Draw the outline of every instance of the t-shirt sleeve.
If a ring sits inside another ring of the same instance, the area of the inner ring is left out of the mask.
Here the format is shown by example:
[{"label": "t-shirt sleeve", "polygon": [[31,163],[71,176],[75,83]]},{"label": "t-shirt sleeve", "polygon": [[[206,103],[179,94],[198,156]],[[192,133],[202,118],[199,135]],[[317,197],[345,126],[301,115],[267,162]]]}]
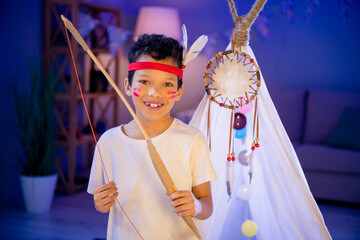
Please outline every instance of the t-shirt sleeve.
[{"label": "t-shirt sleeve", "polygon": [[[97,147],[95,145],[95,148],[93,160],[90,174],[87,191],[88,193],[93,194],[96,189],[105,184],[105,176],[103,168],[101,161],[100,155]],[[98,145],[100,149],[101,147],[100,141],[99,140]],[[101,148],[100,151],[101,153]]]},{"label": "t-shirt sleeve", "polygon": [[190,160],[192,175],[192,186],[196,186],[206,182],[211,181],[216,179],[216,174],[213,168],[210,158],[209,154],[209,150],[207,146],[207,142],[205,138],[200,131],[195,137],[192,143],[191,147],[190,156]]}]

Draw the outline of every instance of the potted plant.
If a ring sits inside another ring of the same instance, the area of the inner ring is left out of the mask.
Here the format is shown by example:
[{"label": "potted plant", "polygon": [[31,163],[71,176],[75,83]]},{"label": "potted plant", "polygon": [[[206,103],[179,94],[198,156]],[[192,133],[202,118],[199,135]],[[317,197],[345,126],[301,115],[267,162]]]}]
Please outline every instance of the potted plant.
[{"label": "potted plant", "polygon": [[55,165],[54,132],[55,125],[53,108],[54,98],[54,92],[55,80],[50,75],[45,73],[42,69],[41,64],[31,63],[29,69],[29,77],[20,82],[19,77],[15,77],[14,86],[14,98],[16,110],[15,125],[15,133],[21,143],[22,150],[14,153],[21,167],[21,175],[20,177],[25,204],[26,210],[30,212],[44,212],[49,210],[51,205],[57,180],[57,175]]}]

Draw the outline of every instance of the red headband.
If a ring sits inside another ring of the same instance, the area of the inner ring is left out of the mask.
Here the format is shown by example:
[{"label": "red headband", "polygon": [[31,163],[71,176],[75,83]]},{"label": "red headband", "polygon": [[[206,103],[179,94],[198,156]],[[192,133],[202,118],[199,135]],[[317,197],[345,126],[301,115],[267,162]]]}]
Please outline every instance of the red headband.
[{"label": "red headband", "polygon": [[178,77],[182,78],[183,74],[183,69],[170,65],[154,62],[134,62],[129,64],[129,68],[128,71],[130,71],[142,69],[151,69],[158,70],[166,72],[177,75]]}]

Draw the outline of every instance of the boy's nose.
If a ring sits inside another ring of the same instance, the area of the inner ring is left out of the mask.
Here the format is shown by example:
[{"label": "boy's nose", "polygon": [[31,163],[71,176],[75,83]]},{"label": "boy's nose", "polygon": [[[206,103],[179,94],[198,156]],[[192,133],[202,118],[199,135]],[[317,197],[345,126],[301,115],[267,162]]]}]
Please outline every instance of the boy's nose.
[{"label": "boy's nose", "polygon": [[160,91],[159,90],[156,86],[151,86],[148,92],[148,95],[154,97],[160,97],[161,95]]}]

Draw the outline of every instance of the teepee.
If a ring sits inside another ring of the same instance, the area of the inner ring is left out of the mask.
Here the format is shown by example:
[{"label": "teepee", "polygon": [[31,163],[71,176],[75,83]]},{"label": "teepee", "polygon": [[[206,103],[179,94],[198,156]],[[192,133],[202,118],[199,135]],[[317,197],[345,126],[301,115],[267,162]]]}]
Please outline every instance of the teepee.
[{"label": "teepee", "polygon": [[[253,153],[252,164],[242,164],[237,160],[228,165],[226,158],[229,148],[228,140],[230,136],[229,123],[232,116],[231,111],[213,101],[209,95],[205,94],[189,124],[203,131],[205,136],[209,136],[209,128],[211,137],[211,149],[210,156],[218,178],[211,183],[213,197],[214,211],[210,218],[200,223],[207,230],[203,234],[204,239],[247,239],[242,230],[243,224],[246,220],[251,220],[256,223],[255,235],[250,239],[272,239],[276,240],[287,239],[332,239],[326,227],[321,213],[311,193],[297,156],[279,117],[260,71],[261,86],[257,94],[258,99],[257,106],[245,114],[247,121],[246,130],[247,134],[245,138],[240,139],[234,138],[232,145],[236,158],[241,153],[247,152],[244,156],[251,155],[254,137],[254,117],[258,118],[259,145]],[[245,53],[258,65],[254,54],[249,45],[249,29],[266,2],[266,0],[257,0],[248,14],[239,17],[236,12],[234,2],[228,0],[235,23],[236,21],[231,41],[227,50],[232,50]],[[244,201],[237,197],[237,192],[245,185],[251,193]],[[230,179],[232,192],[229,197],[229,179]],[[249,175],[250,167],[252,176],[251,184],[249,180]]]}]

